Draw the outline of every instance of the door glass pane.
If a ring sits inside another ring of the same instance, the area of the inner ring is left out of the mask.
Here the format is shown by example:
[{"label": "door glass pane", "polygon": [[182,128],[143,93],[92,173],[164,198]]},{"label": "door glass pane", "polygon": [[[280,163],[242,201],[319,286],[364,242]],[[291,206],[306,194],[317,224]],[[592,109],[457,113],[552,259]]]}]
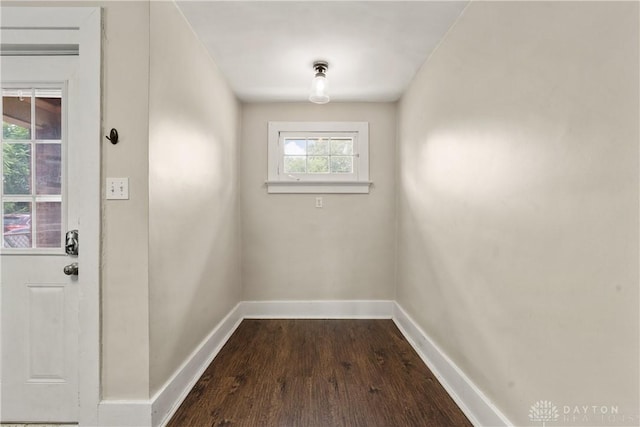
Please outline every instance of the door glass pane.
[{"label": "door glass pane", "polygon": [[4,194],[9,195],[25,195],[31,193],[31,144],[13,143],[5,143],[3,146],[3,186]]},{"label": "door glass pane", "polygon": [[62,167],[61,162],[61,144],[36,144],[36,194],[41,195],[56,195],[61,194]]},{"label": "door glass pane", "polygon": [[31,225],[32,219],[31,202],[4,202],[3,205],[3,247],[8,248],[30,248],[32,245],[32,229]]},{"label": "door glass pane", "polygon": [[[41,140],[60,140],[62,137],[62,117],[61,115],[62,105],[60,97],[41,97],[37,96],[43,91],[36,92],[35,107],[36,139]],[[49,95],[60,94],[61,90],[52,90]]]},{"label": "door glass pane", "polygon": [[59,248],[62,244],[62,229],[61,225],[62,221],[62,206],[61,202],[38,202],[36,205],[36,247],[41,248]]},{"label": "door glass pane", "polygon": [[8,140],[27,140],[31,139],[31,91],[14,90],[3,95],[3,139]]},{"label": "door glass pane", "polygon": [[63,175],[63,137],[65,120],[62,114],[62,101],[63,89],[59,87],[33,87],[24,89],[16,88],[2,88],[3,130],[0,154],[2,162],[2,189],[0,203],[2,210],[0,216],[4,223],[2,248],[59,249],[63,247],[63,219],[65,210]]}]

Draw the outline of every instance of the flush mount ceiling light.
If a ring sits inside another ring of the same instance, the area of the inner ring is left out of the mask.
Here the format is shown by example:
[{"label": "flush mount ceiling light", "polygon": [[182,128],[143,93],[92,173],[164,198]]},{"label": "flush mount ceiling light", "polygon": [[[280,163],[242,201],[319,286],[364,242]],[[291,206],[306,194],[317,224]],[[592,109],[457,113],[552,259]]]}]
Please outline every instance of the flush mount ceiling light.
[{"label": "flush mount ceiling light", "polygon": [[329,102],[330,98],[328,94],[328,81],[326,77],[326,72],[328,68],[328,63],[325,61],[314,61],[313,68],[315,72],[315,76],[312,82],[309,100],[314,103],[319,104],[325,104]]}]

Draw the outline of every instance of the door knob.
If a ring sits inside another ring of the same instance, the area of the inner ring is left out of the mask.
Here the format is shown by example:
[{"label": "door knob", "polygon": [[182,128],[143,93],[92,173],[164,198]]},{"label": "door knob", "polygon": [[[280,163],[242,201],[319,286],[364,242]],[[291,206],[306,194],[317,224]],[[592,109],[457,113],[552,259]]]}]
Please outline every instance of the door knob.
[{"label": "door knob", "polygon": [[73,276],[78,275],[78,263],[76,262],[65,266],[63,270],[65,275],[70,275],[68,276],[75,275]]}]

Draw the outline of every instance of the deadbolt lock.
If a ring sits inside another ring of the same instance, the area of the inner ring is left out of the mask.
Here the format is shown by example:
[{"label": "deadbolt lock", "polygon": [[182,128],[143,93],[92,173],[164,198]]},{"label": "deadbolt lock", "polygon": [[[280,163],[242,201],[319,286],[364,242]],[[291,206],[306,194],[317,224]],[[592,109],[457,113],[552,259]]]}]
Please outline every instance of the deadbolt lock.
[{"label": "deadbolt lock", "polygon": [[79,251],[78,234],[78,230],[71,230],[66,233],[65,240],[65,251],[67,255],[77,256]]}]

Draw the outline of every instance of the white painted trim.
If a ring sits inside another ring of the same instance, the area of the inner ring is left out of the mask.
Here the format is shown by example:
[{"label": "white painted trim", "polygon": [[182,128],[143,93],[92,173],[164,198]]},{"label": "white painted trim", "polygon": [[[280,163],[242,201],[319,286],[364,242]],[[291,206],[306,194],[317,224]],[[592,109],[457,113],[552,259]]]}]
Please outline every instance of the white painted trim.
[{"label": "white painted trim", "polygon": [[79,364],[79,425],[98,425],[98,405],[100,401],[100,351],[101,347],[100,334],[100,252],[101,230],[101,181],[100,177],[101,155],[101,88],[102,66],[102,10],[98,7],[86,8],[60,8],[56,13],[82,13],[82,19],[78,20],[79,32],[79,70],[79,86],[85,100],[82,115],[76,119],[84,121],[81,139],[86,141],[80,154],[83,162],[83,192],[87,199],[81,206],[80,216],[84,235],[82,245],[84,253],[78,259],[82,266],[83,284],[79,297],[79,318],[80,324],[79,347],[80,351]]},{"label": "white painted trim", "polygon": [[[26,38],[24,29],[7,28],[9,29],[1,28],[0,33],[1,39],[3,44],[12,45],[21,45],[25,44],[30,45],[29,41],[35,37],[42,41],[37,44],[42,47],[45,53],[47,50],[47,45],[67,45],[71,50],[70,55],[78,55],[77,36],[77,29],[60,29],[56,30],[40,29],[30,30],[30,33]],[[12,53],[14,52],[11,48],[9,51]]]},{"label": "white painted trim", "polygon": [[155,395],[151,400],[150,423],[146,424],[155,427],[166,425],[175,412],[207,368],[241,322],[243,320],[242,303],[238,303],[225,318],[220,321],[212,331],[202,342]]},{"label": "white painted trim", "polygon": [[98,407],[98,425],[102,427],[130,427],[151,426],[151,404],[149,400],[102,400]]},{"label": "white painted trim", "polygon": [[244,318],[256,318],[271,319],[275,318],[328,319],[344,318],[353,319],[392,319],[395,301],[383,300],[337,300],[335,301],[246,301],[241,303],[243,308]]},{"label": "white painted trim", "polygon": [[469,419],[474,426],[510,426],[514,425],[490,401],[438,346],[428,336],[403,309],[399,304],[395,303],[395,307],[393,319],[397,326],[405,337],[455,402]]},{"label": "white painted trim", "polygon": [[42,28],[55,29],[53,28],[66,29],[82,29],[88,15],[86,11],[99,10],[99,8],[92,7],[38,7],[33,14],[24,12],[25,7],[3,7],[2,14],[2,19],[0,27],[24,27],[32,29]]},{"label": "white painted trim", "polygon": [[321,193],[326,194],[331,193],[354,194],[368,194],[372,182],[368,181],[364,181],[360,182],[356,181],[345,182],[339,181],[328,182],[320,181],[266,181],[265,183],[269,194],[282,194]]}]

